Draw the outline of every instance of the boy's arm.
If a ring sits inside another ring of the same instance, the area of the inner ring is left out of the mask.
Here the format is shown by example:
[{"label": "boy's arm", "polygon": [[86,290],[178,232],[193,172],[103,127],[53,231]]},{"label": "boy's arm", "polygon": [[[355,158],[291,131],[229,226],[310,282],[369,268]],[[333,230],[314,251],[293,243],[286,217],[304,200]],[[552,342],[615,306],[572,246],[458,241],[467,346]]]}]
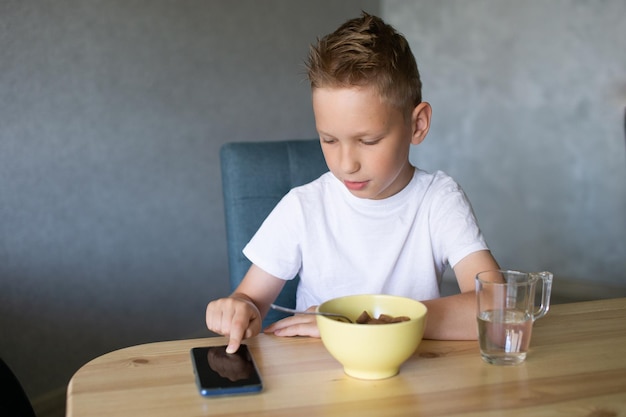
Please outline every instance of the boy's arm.
[{"label": "boy's arm", "polygon": [[210,330],[228,337],[229,341],[227,352],[234,353],[239,347],[243,339],[252,337],[260,333],[263,318],[267,313],[271,304],[276,298],[285,284],[284,280],[275,277],[253,264],[248,271],[234,293],[227,297],[210,302],[207,307],[206,316],[207,326]]},{"label": "boy's arm", "polygon": [[475,340],[477,336],[476,311],[475,278],[478,273],[487,270],[500,269],[490,251],[484,250],[469,254],[455,265],[454,270],[461,293],[456,295],[430,300],[422,302],[428,307],[427,323],[424,338],[446,340]]},{"label": "boy's arm", "polygon": [[280,293],[285,284],[285,280],[276,277],[266,272],[262,269],[253,263],[250,268],[237,288],[231,296],[245,295],[256,305],[260,312],[262,317],[265,317],[270,308],[271,303],[273,303]]}]

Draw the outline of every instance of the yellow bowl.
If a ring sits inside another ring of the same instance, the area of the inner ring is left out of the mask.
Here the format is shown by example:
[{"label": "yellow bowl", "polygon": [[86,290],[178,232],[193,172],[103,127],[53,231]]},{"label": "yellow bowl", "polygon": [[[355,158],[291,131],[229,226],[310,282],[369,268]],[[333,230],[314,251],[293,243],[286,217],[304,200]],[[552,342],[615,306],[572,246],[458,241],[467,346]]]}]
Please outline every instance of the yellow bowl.
[{"label": "yellow bowl", "polygon": [[332,356],[343,365],[345,373],[358,379],[381,379],[391,377],[398,373],[401,365],[413,354],[421,342],[425,328],[427,309],[425,305],[415,300],[403,297],[387,295],[352,295],[333,299],[319,305],[317,310],[321,312],[336,313],[346,316],[354,322],[366,310],[370,316],[376,318],[381,314],[395,316],[409,316],[409,321],[387,324],[362,324],[350,323],[323,316],[317,316],[317,322],[323,344]]}]

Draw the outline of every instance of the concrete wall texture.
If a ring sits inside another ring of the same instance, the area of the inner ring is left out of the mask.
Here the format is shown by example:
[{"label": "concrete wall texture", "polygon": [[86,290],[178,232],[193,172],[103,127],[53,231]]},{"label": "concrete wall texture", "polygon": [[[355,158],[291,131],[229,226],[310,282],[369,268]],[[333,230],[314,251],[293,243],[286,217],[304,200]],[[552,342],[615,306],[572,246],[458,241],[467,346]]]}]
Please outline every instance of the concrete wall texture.
[{"label": "concrete wall texture", "polygon": [[468,192],[491,248],[504,267],[532,270],[547,269],[564,278],[619,284],[626,280],[626,157],[623,120],[626,100],[625,2],[617,0],[599,2],[483,1],[293,1],[287,0],[222,2],[149,0],[59,1],[49,2],[2,0],[0,6],[0,351],[23,381],[28,394],[34,398],[64,384],[83,363],[110,350],[144,342],[205,335],[204,312],[207,300],[228,294],[226,253],[218,149],[225,141],[311,138],[316,136],[302,63],[310,43],[362,9],[382,15],[408,37],[422,71],[425,98],[434,108],[433,128],[426,142],[413,150],[414,163],[428,170],[441,169],[453,175]]},{"label": "concrete wall texture", "polygon": [[548,2],[534,0],[522,2],[485,0],[465,1],[382,1],[382,14],[408,38],[420,68],[424,85],[424,99],[433,105],[433,127],[427,140],[412,151],[415,164],[429,170],[442,169],[458,180],[469,195],[489,244],[502,267],[532,271],[549,269],[561,278],[626,284],[626,151],[625,124],[626,96],[626,25],[622,25],[626,10],[626,1],[584,2],[564,0]]}]

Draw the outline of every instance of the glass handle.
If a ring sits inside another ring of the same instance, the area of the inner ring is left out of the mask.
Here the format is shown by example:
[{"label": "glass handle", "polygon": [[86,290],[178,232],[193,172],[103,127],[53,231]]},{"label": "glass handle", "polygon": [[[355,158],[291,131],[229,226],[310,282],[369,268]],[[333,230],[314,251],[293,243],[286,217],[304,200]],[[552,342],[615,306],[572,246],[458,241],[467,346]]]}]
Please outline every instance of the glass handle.
[{"label": "glass handle", "polygon": [[549,310],[550,304],[551,291],[553,276],[553,274],[549,272],[539,272],[541,273],[533,274],[542,280],[542,285],[541,304],[538,309],[536,309],[533,315],[533,321],[546,315]]}]

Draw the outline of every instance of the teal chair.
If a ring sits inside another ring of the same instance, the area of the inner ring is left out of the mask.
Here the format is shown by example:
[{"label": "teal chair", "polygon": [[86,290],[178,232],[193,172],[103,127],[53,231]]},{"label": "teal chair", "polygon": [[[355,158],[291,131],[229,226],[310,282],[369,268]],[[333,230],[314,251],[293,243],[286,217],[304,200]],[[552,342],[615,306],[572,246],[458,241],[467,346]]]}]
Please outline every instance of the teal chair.
[{"label": "teal chair", "polygon": [[[319,140],[294,140],[267,142],[242,142],[228,143],[222,146],[220,156],[226,227],[230,286],[232,291],[238,286],[250,266],[248,259],[242,254],[242,250],[280,199],[292,188],[309,182],[317,178],[328,170],[320,148]],[[277,299],[275,304],[295,308],[296,290],[299,278],[287,282]],[[286,316],[286,314],[271,310],[263,321],[264,327]]]}]

